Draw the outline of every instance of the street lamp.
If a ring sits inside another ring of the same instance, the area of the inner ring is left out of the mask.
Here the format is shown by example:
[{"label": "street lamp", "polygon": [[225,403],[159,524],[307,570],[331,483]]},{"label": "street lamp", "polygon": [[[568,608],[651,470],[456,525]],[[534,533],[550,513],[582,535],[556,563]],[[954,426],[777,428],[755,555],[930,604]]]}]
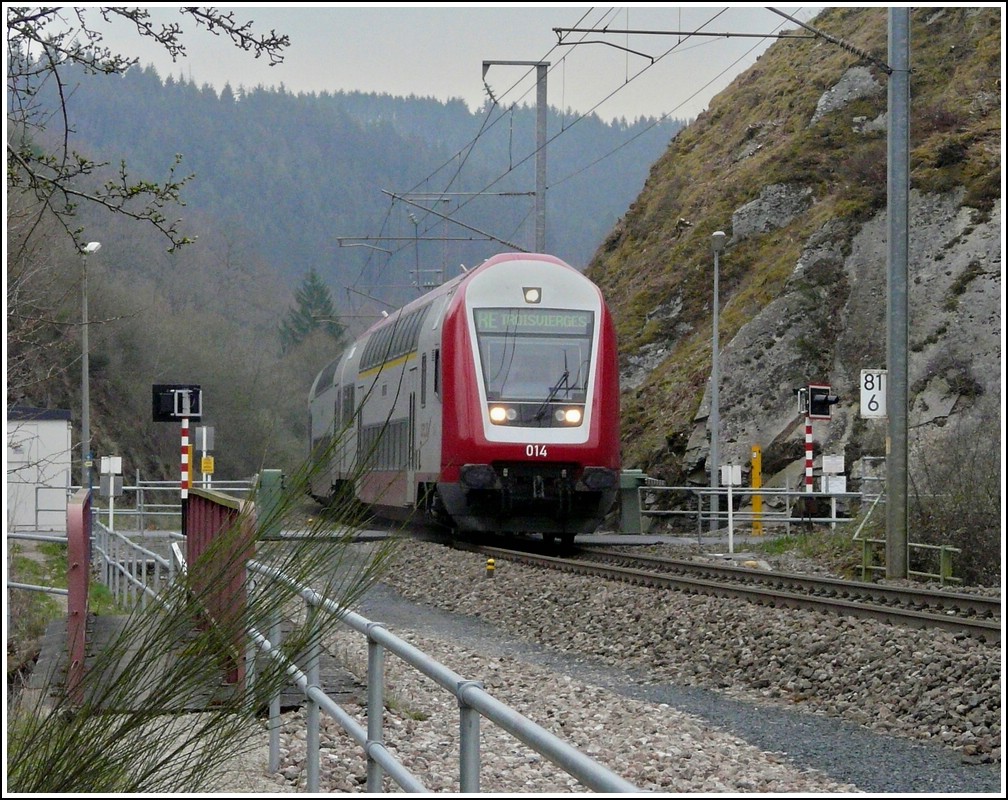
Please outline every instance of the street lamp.
[{"label": "street lamp", "polygon": [[86,260],[87,256],[98,251],[102,245],[96,241],[87,244],[81,249],[82,257],[82,427],[81,436],[82,458],[82,487],[91,488],[91,469],[92,457],[90,443],[89,418],[89,354],[88,331],[87,280]]},{"label": "street lamp", "polygon": [[710,424],[711,428],[710,463],[710,484],[712,492],[710,529],[713,534],[719,529],[719,423],[719,369],[718,365],[719,353],[718,309],[719,305],[719,255],[724,246],[726,235],[723,231],[717,231],[712,234],[712,248],[714,256],[713,313],[711,392]]}]

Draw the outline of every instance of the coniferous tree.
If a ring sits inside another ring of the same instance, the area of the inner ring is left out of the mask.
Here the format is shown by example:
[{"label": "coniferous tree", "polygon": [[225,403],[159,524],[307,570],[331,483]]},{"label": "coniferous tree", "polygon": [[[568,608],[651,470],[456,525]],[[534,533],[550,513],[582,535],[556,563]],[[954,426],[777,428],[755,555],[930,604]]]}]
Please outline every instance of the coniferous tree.
[{"label": "coniferous tree", "polygon": [[313,267],[308,273],[295,295],[296,306],[290,308],[287,315],[280,325],[280,339],[282,352],[286,354],[314,331],[323,331],[338,343],[343,339],[345,328],[338,318],[330,291]]}]

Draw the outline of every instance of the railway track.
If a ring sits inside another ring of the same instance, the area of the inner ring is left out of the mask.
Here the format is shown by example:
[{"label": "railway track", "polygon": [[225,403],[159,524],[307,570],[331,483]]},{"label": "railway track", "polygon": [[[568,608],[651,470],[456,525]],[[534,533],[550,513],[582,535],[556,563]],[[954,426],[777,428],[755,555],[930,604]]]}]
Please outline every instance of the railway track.
[{"label": "railway track", "polygon": [[824,577],[772,571],[713,562],[674,559],[592,548],[578,551],[566,558],[501,548],[456,543],[455,547],[485,554],[490,557],[647,586],[742,599],[775,607],[806,609],[880,620],[890,624],[923,628],[938,628],[996,643],[1001,641],[1001,598],[908,587],[896,587]]}]

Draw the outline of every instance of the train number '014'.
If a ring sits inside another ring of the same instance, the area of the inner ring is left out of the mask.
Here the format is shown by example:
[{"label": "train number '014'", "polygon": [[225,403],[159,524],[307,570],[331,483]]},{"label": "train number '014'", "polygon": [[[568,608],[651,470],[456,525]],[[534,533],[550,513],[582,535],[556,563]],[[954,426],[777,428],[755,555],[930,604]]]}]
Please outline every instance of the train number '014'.
[{"label": "train number '014'", "polygon": [[544,458],[548,457],[547,447],[543,444],[530,444],[526,446],[526,456],[530,458]]}]

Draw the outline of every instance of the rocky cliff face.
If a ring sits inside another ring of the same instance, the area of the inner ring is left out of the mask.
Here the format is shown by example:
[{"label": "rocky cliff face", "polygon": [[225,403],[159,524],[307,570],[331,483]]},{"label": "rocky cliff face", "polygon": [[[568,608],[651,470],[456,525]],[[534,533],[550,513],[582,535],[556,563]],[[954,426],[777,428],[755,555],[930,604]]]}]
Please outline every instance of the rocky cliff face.
[{"label": "rocky cliff face", "polygon": [[[749,320],[723,348],[718,364],[723,377],[720,392],[721,462],[747,465],[752,444],[761,445],[767,462],[798,470],[788,462],[804,458],[804,416],[798,414],[795,388],[808,382],[829,384],[840,399],[830,421],[814,421],[816,453],[854,455],[845,461],[853,478],[863,474],[862,456],[884,457],[885,420],[860,417],[860,371],[886,367],[887,216],[880,212],[848,239],[842,227],[829,223],[809,239],[782,294]],[[908,374],[911,396],[908,425],[920,436],[929,434],[929,427],[942,428],[954,414],[970,418],[989,406],[977,400],[1001,398],[1001,201],[987,221],[977,223],[978,211],[961,206],[961,192],[926,196],[913,191],[910,204],[909,299],[910,304]],[[709,453],[709,382],[694,420],[683,462],[684,473],[702,472]],[[804,374],[808,380],[796,383],[794,377]]]},{"label": "rocky cliff face", "polygon": [[[868,65],[835,44],[779,42],[713,102],[710,109],[680,134],[653,169],[644,190],[588,268],[614,308],[622,352],[625,462],[670,482],[708,483],[713,254],[710,233],[723,229],[729,237],[720,256],[720,461],[748,466],[753,444],[763,448],[764,485],[795,485],[804,460],[804,415],[799,415],[795,389],[810,383],[828,383],[840,398],[831,420],[815,422],[816,454],[844,454],[848,475],[857,479],[872,457],[885,456],[885,421],[860,416],[860,371],[886,368],[887,293],[886,158],[886,9],[831,9],[812,24],[873,58]],[[910,427],[915,441],[939,440],[952,420],[987,426],[1001,405],[1001,241],[1000,9],[915,9],[911,17],[911,179],[909,257],[909,341]]]}]

